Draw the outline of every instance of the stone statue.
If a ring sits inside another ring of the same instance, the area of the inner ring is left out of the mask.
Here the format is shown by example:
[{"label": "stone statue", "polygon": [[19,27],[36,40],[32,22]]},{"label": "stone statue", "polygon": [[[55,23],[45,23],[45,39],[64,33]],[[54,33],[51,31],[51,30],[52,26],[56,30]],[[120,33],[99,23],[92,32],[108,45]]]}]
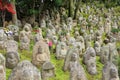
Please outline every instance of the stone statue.
[{"label": "stone statue", "polygon": [[102,43],[102,36],[101,32],[97,31],[95,35],[95,40],[99,42],[100,46]]},{"label": "stone statue", "polygon": [[107,18],[105,24],[104,30],[106,33],[110,33],[111,31],[111,22],[109,18]]},{"label": "stone statue", "polygon": [[42,69],[42,74],[41,72],[42,76],[42,80],[46,80],[50,78],[51,77],[55,77],[55,69],[54,65],[50,62],[47,61],[43,64]]},{"label": "stone statue", "polygon": [[23,33],[24,31],[26,36],[27,35],[30,40],[32,37],[32,28],[31,24],[26,23],[23,28]]},{"label": "stone statue", "polygon": [[72,53],[71,56],[71,58],[69,64],[70,76],[70,80],[87,80],[84,69],[83,68],[80,64],[78,60],[78,55],[76,53]]},{"label": "stone statue", "polygon": [[[77,52],[75,47],[68,49],[65,59],[63,69],[63,71],[68,71],[69,70],[68,66],[69,68],[69,61],[70,63],[72,53],[77,53],[75,54],[79,55]],[[77,57],[78,59],[77,60],[79,61],[79,57]]]},{"label": "stone statue", "polygon": [[44,19],[42,19],[40,25],[41,28],[46,28],[46,23]]},{"label": "stone statue", "polygon": [[30,44],[30,40],[27,35],[26,36],[24,32],[21,32],[20,35],[20,39],[19,37],[20,43],[20,50],[29,50]]},{"label": "stone statue", "polygon": [[101,63],[105,64],[108,60],[109,62],[109,46],[108,42],[109,42],[107,38],[106,40],[104,40],[105,45],[102,47],[101,46],[100,55],[100,59]]},{"label": "stone statue", "polygon": [[93,75],[97,74],[96,63],[96,54],[94,48],[90,47],[89,46],[86,50],[86,51],[83,57],[83,61],[87,67],[87,72],[88,70],[89,74]]},{"label": "stone statue", "polygon": [[52,39],[53,43],[56,45],[58,41],[58,40],[57,36],[53,36]]},{"label": "stone statue", "polygon": [[44,62],[49,61],[50,61],[50,54],[48,46],[49,45],[45,44],[47,43],[42,40],[41,40],[37,42],[34,47],[33,50],[32,63],[37,66],[41,66]]},{"label": "stone statue", "polygon": [[6,74],[5,69],[6,71],[5,64],[5,58],[1,53],[0,55],[0,79],[2,80],[6,80]]},{"label": "stone statue", "polygon": [[5,43],[5,47],[7,52],[18,52],[18,43],[15,41],[11,39],[12,40],[7,40]]},{"label": "stone statue", "polygon": [[108,61],[108,63],[107,61],[103,68],[102,73],[102,80],[119,80],[118,71],[117,67],[112,63]]},{"label": "stone statue", "polygon": [[35,33],[34,40],[35,43],[38,42],[38,41],[43,39],[42,32],[43,31],[39,28],[38,30],[40,31],[36,34]]},{"label": "stone statue", "polygon": [[7,52],[6,55],[6,67],[12,69],[15,67],[16,67],[20,60],[19,54],[15,52]]},{"label": "stone statue", "polygon": [[60,42],[57,44],[56,51],[56,58],[59,59],[64,59],[66,57],[67,51],[67,47],[66,43],[62,42]]},{"label": "stone statue", "polygon": [[100,52],[101,46],[99,42],[97,40],[94,45],[94,48],[97,56],[100,56]]},{"label": "stone statue", "polygon": [[14,25],[10,25],[6,27],[11,31],[12,31],[14,39],[15,40],[19,41],[17,40],[19,40],[18,34],[19,35],[18,31],[19,33],[19,27]]},{"label": "stone statue", "polygon": [[21,62],[12,70],[12,72],[8,80],[41,80],[41,75],[39,71],[33,64],[26,60]]},{"label": "stone statue", "polygon": [[114,38],[113,37],[110,41],[109,46],[109,51],[110,49],[109,54],[110,61],[114,62],[112,63],[115,64],[117,67],[118,65],[117,64],[119,56],[118,51],[117,53],[116,43],[116,39]]},{"label": "stone statue", "polygon": [[4,44],[7,39],[7,35],[5,34],[3,29],[0,29],[0,49],[4,49],[5,45],[4,47]]}]

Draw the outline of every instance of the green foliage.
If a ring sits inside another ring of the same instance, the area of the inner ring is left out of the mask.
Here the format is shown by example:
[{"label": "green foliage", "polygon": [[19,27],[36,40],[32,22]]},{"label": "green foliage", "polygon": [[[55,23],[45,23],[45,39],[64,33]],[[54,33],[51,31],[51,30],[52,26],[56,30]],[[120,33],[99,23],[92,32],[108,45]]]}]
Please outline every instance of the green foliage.
[{"label": "green foliage", "polygon": [[6,80],[8,80],[9,77],[12,71],[11,69],[6,69]]},{"label": "green foliage", "polygon": [[114,27],[111,31],[111,32],[116,33],[118,33],[120,30],[120,29],[115,29]]},{"label": "green foliage", "polygon": [[30,15],[34,14],[38,14],[40,12],[37,10],[33,9],[29,9],[29,11]]},{"label": "green foliage", "polygon": [[55,56],[52,52],[51,57],[51,61],[55,66],[55,70],[56,76],[55,77],[50,79],[51,80],[69,80],[69,73],[67,72],[65,72],[61,69],[63,68],[64,60],[56,60]]},{"label": "green foliage", "polygon": [[63,0],[55,0],[55,5],[57,6],[61,6],[63,2]]}]

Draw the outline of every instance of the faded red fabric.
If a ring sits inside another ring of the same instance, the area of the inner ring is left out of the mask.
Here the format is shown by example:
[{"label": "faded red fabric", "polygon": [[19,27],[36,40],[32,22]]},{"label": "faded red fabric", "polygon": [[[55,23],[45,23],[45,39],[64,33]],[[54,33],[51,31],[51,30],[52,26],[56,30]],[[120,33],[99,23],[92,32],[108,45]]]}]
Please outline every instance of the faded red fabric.
[{"label": "faded red fabric", "polygon": [[7,10],[9,12],[13,14],[17,14],[16,13],[13,8],[13,5],[9,3],[3,3],[2,0],[0,0],[0,10]]}]

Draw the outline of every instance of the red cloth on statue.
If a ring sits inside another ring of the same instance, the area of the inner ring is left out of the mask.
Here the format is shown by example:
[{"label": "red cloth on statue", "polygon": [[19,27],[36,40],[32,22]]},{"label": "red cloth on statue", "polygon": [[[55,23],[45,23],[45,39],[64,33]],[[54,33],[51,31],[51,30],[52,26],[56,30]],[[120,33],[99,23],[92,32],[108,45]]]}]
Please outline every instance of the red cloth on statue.
[{"label": "red cloth on statue", "polygon": [[3,0],[0,0],[0,10],[5,10],[5,9],[9,12],[13,14],[17,14],[16,13],[13,8],[13,5],[9,3],[7,3],[4,5],[2,1]]}]

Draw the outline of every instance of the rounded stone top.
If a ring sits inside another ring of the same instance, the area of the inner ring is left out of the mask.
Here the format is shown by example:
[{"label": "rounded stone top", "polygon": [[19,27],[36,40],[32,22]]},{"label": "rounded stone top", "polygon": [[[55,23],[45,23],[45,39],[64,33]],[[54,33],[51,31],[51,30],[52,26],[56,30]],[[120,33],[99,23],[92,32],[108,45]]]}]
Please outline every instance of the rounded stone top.
[{"label": "rounded stone top", "polygon": [[53,64],[52,63],[47,61],[47,62],[44,63],[42,67],[42,69],[46,70],[53,69],[55,68]]}]

